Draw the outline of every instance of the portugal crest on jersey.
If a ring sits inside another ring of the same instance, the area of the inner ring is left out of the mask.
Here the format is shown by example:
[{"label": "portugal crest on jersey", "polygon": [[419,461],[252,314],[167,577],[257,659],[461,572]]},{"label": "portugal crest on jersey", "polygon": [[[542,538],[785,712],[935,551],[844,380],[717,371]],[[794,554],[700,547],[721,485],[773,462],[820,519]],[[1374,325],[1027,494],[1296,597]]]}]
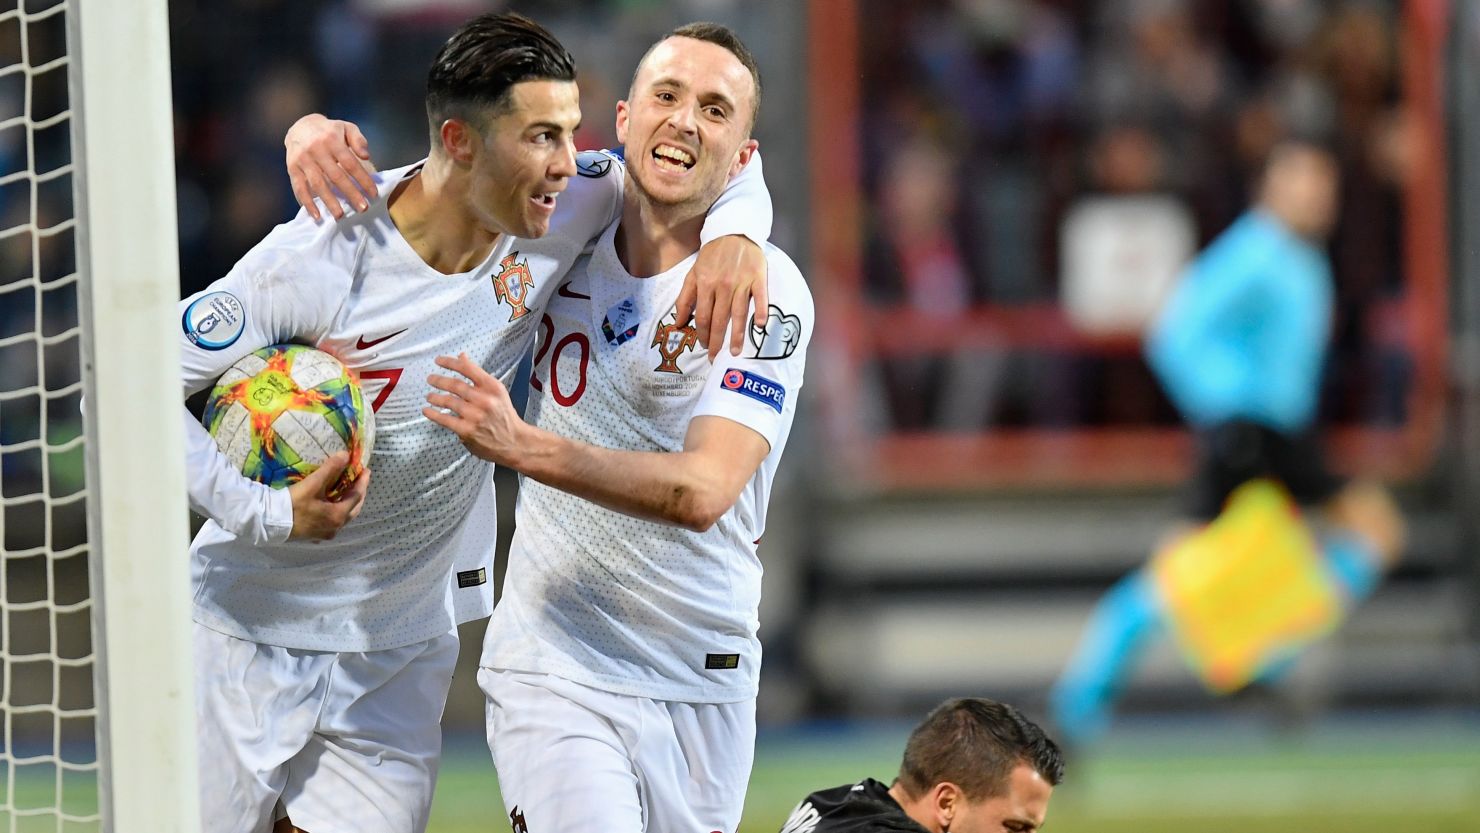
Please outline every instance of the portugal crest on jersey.
[{"label": "portugal crest on jersey", "polygon": [[698,343],[696,327],[692,324],[679,328],[676,323],[676,310],[671,308],[661,321],[655,330],[653,340],[650,346],[657,348],[661,361],[654,371],[681,374],[677,361],[684,351],[693,349]]},{"label": "portugal crest on jersey", "polygon": [[498,301],[502,303],[507,302],[511,307],[510,322],[522,317],[528,312],[526,306],[529,290],[534,288],[534,280],[526,261],[515,263],[519,253],[515,250],[500,261],[501,270],[492,280]]}]

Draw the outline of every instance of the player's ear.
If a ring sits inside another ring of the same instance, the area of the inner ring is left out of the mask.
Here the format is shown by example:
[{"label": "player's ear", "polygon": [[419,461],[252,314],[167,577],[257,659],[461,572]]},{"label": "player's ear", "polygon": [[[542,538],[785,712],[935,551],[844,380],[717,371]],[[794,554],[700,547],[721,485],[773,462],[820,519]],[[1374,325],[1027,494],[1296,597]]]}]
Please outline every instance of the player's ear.
[{"label": "player's ear", "polygon": [[461,164],[471,163],[478,140],[478,133],[465,120],[454,118],[443,121],[440,130],[440,138],[444,152],[454,161]]},{"label": "player's ear", "polygon": [[949,829],[960,809],[960,803],[965,799],[959,787],[951,782],[941,782],[932,790],[930,810],[935,814],[937,822],[943,829]]},{"label": "player's ear", "polygon": [[618,100],[616,107],[616,131],[617,141],[619,145],[625,145],[627,140],[626,138],[629,116],[630,116],[628,104],[625,100]]},{"label": "player's ear", "polygon": [[752,138],[744,141],[737,153],[734,161],[729,172],[729,176],[733,177],[738,174],[749,161],[751,157],[758,149],[758,142]]}]

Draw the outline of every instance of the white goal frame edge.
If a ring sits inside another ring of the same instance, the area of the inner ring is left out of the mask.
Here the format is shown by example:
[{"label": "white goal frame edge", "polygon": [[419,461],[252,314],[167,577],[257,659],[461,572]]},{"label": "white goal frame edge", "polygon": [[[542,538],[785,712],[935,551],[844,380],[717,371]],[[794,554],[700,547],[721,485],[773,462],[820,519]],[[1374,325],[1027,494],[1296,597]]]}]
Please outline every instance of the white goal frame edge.
[{"label": "white goal frame edge", "polygon": [[187,833],[199,830],[183,427],[177,410],[181,392],[176,314],[179,291],[168,14],[166,0],[69,0],[68,19],[74,174],[88,462],[96,694],[98,709],[99,798],[105,831]]}]

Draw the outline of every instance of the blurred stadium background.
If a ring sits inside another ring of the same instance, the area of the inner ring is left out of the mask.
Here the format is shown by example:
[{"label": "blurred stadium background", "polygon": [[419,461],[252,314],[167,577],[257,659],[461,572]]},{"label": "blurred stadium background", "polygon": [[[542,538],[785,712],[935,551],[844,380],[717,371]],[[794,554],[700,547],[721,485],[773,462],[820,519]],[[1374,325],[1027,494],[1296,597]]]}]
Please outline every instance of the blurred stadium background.
[{"label": "blurred stadium background", "polygon": [[[1310,652],[1280,684],[1213,701],[1167,649],[1148,664],[1125,699],[1125,717],[1102,745],[1075,753],[1049,818],[1054,830],[1480,831],[1480,159],[1480,3],[1463,0],[638,0],[171,0],[182,295],[209,283],[295,208],[283,169],[282,134],[301,113],[317,110],[361,123],[384,167],[425,154],[421,88],[428,59],[458,22],[487,9],[516,8],[550,26],[580,61],[585,148],[613,144],[612,112],[642,51],[668,28],[700,18],[732,25],[757,54],[767,86],[757,131],[776,208],[775,240],[804,267],[823,315],[799,422],[780,476],[764,545],[762,735],[745,832],[775,831],[803,793],[865,776],[892,777],[908,725],[942,697],[969,693],[1012,701],[1036,715],[1098,592],[1142,559],[1175,511],[1191,445],[1140,356],[1137,328],[1178,266],[1247,206],[1247,183],[1272,141],[1287,131],[1322,134],[1337,148],[1345,181],[1340,222],[1331,244],[1338,318],[1320,413],[1341,471],[1378,474],[1394,484],[1413,529],[1407,561],[1337,635]],[[482,624],[470,628],[445,722],[448,752],[432,828],[436,833],[505,829],[482,739],[481,698],[472,678]],[[35,459],[6,455],[6,490],[41,482]],[[23,516],[6,516],[7,549],[35,533]],[[0,24],[0,53],[10,62],[19,42],[14,21]],[[0,112],[19,112],[17,85],[0,78]],[[511,519],[515,483],[502,479],[503,516]],[[3,247],[0,271],[30,268]],[[81,455],[51,476],[82,478]],[[0,159],[25,152],[0,131]],[[71,270],[61,249],[43,267]],[[47,354],[62,376],[71,355]],[[35,372],[6,360],[0,375]],[[7,301],[0,323],[23,314]]]}]

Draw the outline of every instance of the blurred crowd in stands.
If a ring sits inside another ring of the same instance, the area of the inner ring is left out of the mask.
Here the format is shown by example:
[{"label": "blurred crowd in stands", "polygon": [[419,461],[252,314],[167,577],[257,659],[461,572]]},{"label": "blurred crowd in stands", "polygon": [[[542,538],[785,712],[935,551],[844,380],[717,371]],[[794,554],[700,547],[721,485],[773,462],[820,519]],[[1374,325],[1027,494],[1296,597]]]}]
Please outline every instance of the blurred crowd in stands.
[{"label": "blurred crowd in stands", "polygon": [[[1365,0],[1081,0],[863,0],[864,149],[868,221],[867,289],[873,303],[927,311],[941,328],[984,326],[971,310],[1061,308],[1079,334],[1134,336],[1180,264],[1231,222],[1251,201],[1247,188],[1271,146],[1285,134],[1317,139],[1335,149],[1343,170],[1342,214],[1331,247],[1338,291],[1335,348],[1323,408],[1325,418],[1379,425],[1401,421],[1406,374],[1403,357],[1382,349],[1373,331],[1380,306],[1403,288],[1401,225],[1403,178],[1416,149],[1400,86],[1400,4]],[[895,429],[1170,424],[1175,421],[1135,349],[1115,349],[1092,339],[1067,345],[1008,335],[999,350],[882,356],[879,366]],[[968,407],[961,406],[963,388],[974,392]]]}]

